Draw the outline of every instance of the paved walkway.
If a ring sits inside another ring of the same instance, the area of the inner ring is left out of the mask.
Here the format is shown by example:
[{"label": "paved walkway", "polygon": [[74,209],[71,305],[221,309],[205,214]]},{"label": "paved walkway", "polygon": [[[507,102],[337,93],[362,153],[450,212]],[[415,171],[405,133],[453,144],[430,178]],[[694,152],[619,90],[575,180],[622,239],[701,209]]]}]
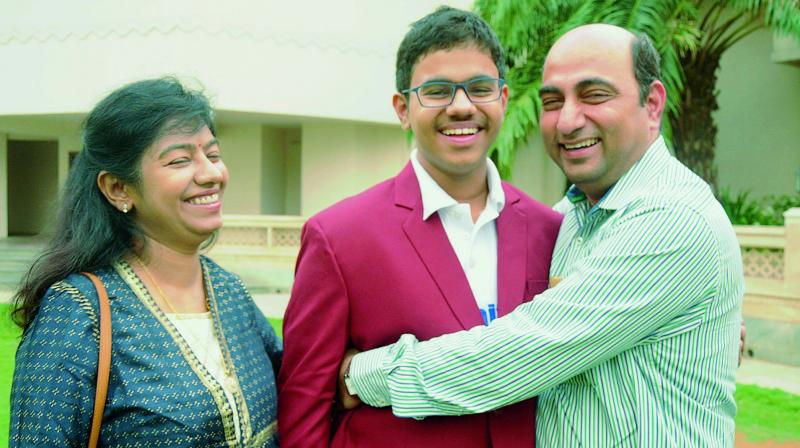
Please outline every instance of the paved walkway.
[{"label": "paved walkway", "polygon": [[755,385],[767,388],[777,388],[793,394],[800,395],[800,367],[771,363],[750,358],[743,360],[742,364],[737,373],[737,383]]},{"label": "paved walkway", "polygon": [[289,294],[266,294],[256,293],[252,295],[256,304],[267,317],[282,319],[285,313],[286,308],[288,304],[289,298]]}]

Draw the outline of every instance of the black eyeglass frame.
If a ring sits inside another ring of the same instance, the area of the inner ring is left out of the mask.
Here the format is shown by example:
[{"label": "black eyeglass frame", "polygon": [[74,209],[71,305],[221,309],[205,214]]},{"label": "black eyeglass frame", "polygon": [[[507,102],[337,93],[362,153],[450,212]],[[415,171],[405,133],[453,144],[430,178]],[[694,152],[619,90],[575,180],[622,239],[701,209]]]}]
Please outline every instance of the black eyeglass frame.
[{"label": "black eyeglass frame", "polygon": [[[485,77],[479,77],[468,81],[459,83],[444,81],[435,81],[424,83],[416,87],[402,90],[400,93],[407,95],[414,92],[421,107],[430,108],[441,108],[448,107],[452,104],[459,89],[463,90],[469,101],[475,104],[481,104],[490,103],[499,100],[502,96],[503,88],[505,84],[505,80],[501,78]],[[423,88],[437,85],[446,86],[452,86],[453,90],[451,95],[450,100],[447,104],[435,105],[426,105],[420,96],[419,90]],[[490,99],[479,98],[477,101],[470,96],[468,86],[474,83],[489,80],[498,82],[498,96]]]}]

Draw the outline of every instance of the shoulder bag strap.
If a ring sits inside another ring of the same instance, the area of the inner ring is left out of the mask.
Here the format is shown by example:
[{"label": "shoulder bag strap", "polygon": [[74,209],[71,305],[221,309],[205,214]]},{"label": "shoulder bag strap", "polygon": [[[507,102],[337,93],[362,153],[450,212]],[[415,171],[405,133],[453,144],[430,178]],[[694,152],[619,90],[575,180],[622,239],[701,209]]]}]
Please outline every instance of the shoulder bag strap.
[{"label": "shoulder bag strap", "polygon": [[99,310],[100,332],[96,393],[89,440],[88,447],[93,448],[97,446],[100,432],[103,414],[107,397],[110,367],[112,338],[111,333],[111,319],[108,295],[102,281],[94,274],[85,272],[83,274],[92,281],[97,291],[99,300]]}]

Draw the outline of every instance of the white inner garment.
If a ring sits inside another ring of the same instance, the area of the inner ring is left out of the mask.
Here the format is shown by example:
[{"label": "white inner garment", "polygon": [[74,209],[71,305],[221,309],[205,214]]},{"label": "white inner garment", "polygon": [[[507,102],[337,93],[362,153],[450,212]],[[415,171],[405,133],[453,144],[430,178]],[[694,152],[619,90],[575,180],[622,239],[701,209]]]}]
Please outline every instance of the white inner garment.
[{"label": "white inner garment", "polygon": [[214,334],[212,317],[210,312],[202,313],[166,313],[166,315],[186,341],[197,358],[205,367],[222,387],[233,413],[236,439],[241,441],[238,413],[234,397],[231,391],[236,387],[234,378],[226,376],[220,344]]}]

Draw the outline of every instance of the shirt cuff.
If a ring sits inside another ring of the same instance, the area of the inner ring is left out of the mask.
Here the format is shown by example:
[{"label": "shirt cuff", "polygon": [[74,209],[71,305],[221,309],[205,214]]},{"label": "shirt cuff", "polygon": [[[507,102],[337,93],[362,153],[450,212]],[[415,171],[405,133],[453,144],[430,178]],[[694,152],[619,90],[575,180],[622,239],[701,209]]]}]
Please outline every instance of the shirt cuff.
[{"label": "shirt cuff", "polygon": [[352,358],[349,369],[349,374],[350,382],[362,402],[374,407],[385,407],[391,405],[391,400],[387,378],[384,367],[390,358],[390,350],[391,346],[387,346],[360,353]]}]

